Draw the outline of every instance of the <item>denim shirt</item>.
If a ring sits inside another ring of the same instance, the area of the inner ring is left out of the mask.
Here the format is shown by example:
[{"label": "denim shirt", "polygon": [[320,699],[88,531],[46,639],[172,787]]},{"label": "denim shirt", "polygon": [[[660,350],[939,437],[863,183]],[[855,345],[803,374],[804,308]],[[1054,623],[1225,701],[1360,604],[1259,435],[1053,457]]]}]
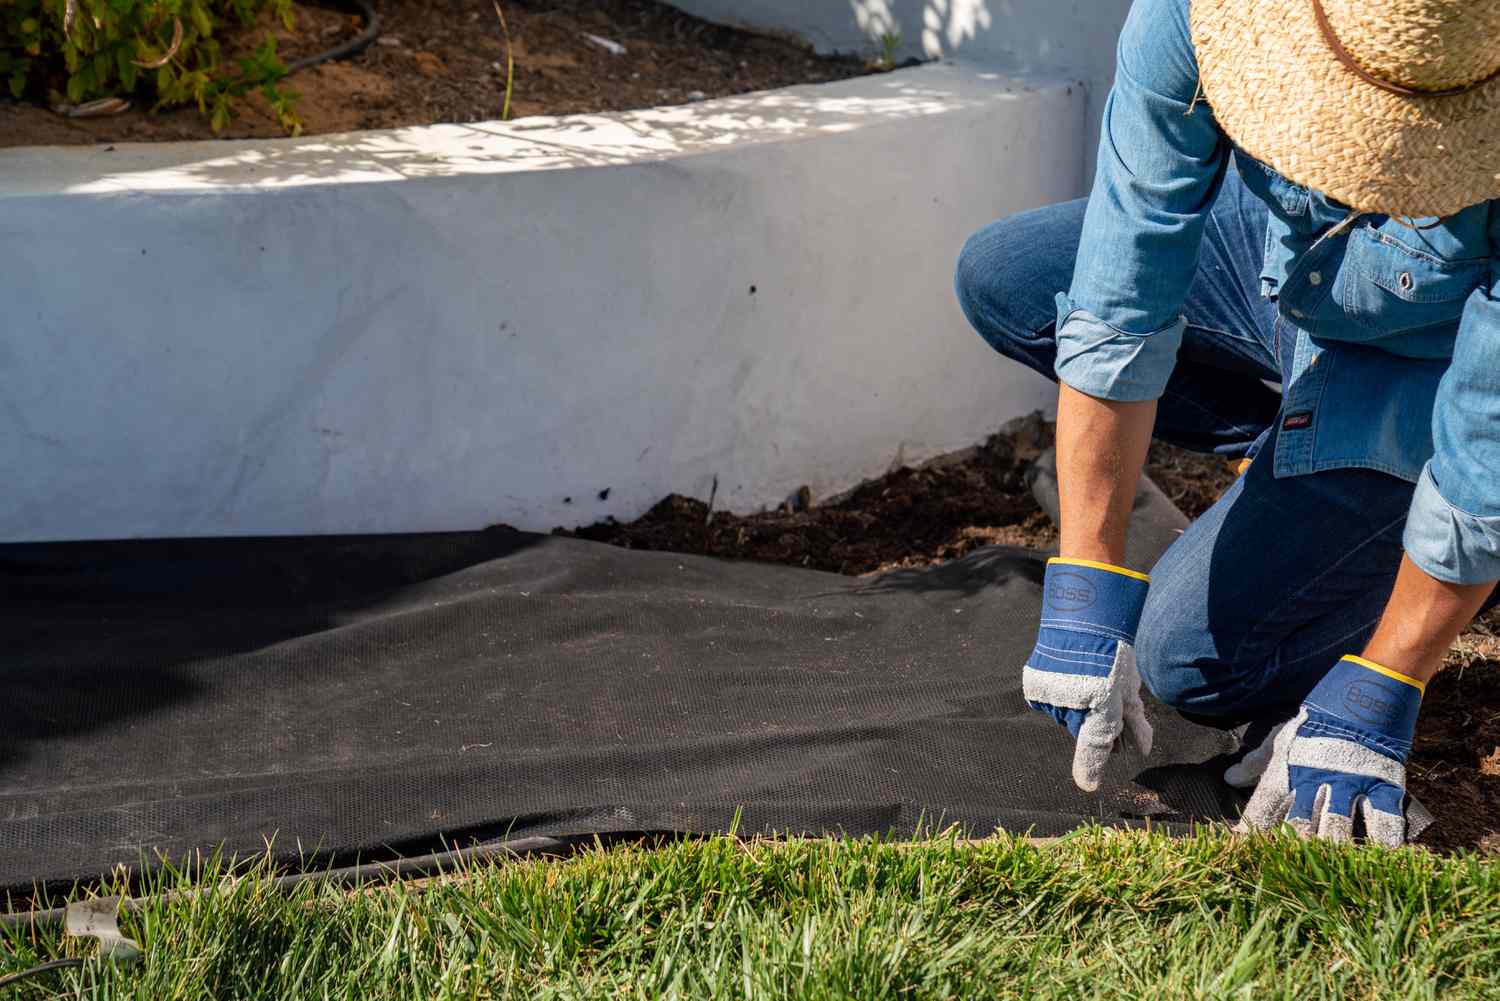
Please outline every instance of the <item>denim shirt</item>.
[{"label": "denim shirt", "polygon": [[1277,302],[1281,336],[1295,338],[1290,371],[1283,372],[1283,409],[1274,436],[1274,470],[1279,478],[1350,466],[1378,470],[1416,483],[1403,541],[1416,565],[1440,580],[1470,584],[1500,580],[1500,298],[1500,201],[1483,202],[1444,219],[1401,220],[1356,212],[1286,178],[1232,146],[1197,90],[1198,72],[1187,21],[1188,0],[1136,0],[1120,39],[1116,80],[1106,103],[1098,165],[1071,289],[1058,297],[1057,374],[1062,382],[1093,397],[1126,402],[1159,398],[1173,368],[1186,323],[1180,313],[1195,271],[1204,224],[1230,161],[1270,210],[1261,283],[1263,295]]}]

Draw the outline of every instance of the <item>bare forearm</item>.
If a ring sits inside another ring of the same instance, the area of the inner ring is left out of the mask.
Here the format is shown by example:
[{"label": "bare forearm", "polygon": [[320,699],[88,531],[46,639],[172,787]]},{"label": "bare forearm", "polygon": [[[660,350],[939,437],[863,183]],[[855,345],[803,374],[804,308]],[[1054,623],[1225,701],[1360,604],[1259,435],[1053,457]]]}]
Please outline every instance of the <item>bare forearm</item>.
[{"label": "bare forearm", "polygon": [[1061,522],[1060,552],[1061,556],[1123,565],[1126,531],[1137,484],[1146,456],[1156,412],[1156,401],[1122,403],[1096,399],[1062,384],[1059,393],[1057,425],[1057,465]]},{"label": "bare forearm", "polygon": [[1494,584],[1462,585],[1441,582],[1426,573],[1404,555],[1395,586],[1376,631],[1364,651],[1365,658],[1426,683],[1436,674],[1449,647],[1478,611],[1493,588]]}]

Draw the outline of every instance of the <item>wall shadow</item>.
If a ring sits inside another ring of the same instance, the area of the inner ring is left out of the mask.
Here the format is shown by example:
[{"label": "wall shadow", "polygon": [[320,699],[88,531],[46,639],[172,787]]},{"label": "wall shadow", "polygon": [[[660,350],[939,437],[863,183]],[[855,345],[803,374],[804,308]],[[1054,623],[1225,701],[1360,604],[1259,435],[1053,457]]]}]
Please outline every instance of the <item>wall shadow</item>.
[{"label": "wall shadow", "polygon": [[[25,756],[30,745],[61,743],[94,731],[127,727],[130,719],[182,710],[206,693],[188,665],[257,650],[332,628],[363,608],[394,600],[407,588],[530,548],[545,537],[498,528],[482,532],[392,536],[159,540],[0,545],[0,634],[6,638],[2,677],[6,711],[0,731],[0,803],[16,783],[26,783]],[[100,764],[128,771],[129,761]]]}]

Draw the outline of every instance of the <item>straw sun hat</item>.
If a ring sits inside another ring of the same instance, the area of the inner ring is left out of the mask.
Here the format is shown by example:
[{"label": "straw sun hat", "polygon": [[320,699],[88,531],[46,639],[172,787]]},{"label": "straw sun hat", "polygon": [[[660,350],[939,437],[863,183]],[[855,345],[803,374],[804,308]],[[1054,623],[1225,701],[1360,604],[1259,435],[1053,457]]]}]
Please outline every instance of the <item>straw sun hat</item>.
[{"label": "straw sun hat", "polygon": [[1199,64],[1202,91],[1221,127],[1240,147],[1290,179],[1361,210],[1408,217],[1442,216],[1500,196],[1500,0],[1190,0],[1191,32]]}]

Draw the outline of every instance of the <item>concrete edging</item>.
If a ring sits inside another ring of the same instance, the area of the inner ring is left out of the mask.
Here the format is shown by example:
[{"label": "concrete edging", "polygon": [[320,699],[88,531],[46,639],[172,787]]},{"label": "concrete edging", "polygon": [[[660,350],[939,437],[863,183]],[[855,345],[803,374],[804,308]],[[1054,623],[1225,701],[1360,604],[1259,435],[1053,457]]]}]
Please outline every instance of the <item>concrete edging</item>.
[{"label": "concrete edging", "polygon": [[697,495],[739,512],[775,503],[805,482],[821,496],[888,468],[973,443],[1004,420],[1045,402],[1046,384],[1001,361],[968,330],[951,294],[953,261],[966,235],[993,218],[1084,192],[1086,131],[1083,88],[1066,81],[1010,80],[970,65],[934,64],[898,73],[639,112],[281,140],[0,151],[0,284],[9,326],[0,342],[0,465],[11,474],[0,504],[0,541],[143,537],[463,530],[503,521],[530,530],[636,515],[668,491]]}]

